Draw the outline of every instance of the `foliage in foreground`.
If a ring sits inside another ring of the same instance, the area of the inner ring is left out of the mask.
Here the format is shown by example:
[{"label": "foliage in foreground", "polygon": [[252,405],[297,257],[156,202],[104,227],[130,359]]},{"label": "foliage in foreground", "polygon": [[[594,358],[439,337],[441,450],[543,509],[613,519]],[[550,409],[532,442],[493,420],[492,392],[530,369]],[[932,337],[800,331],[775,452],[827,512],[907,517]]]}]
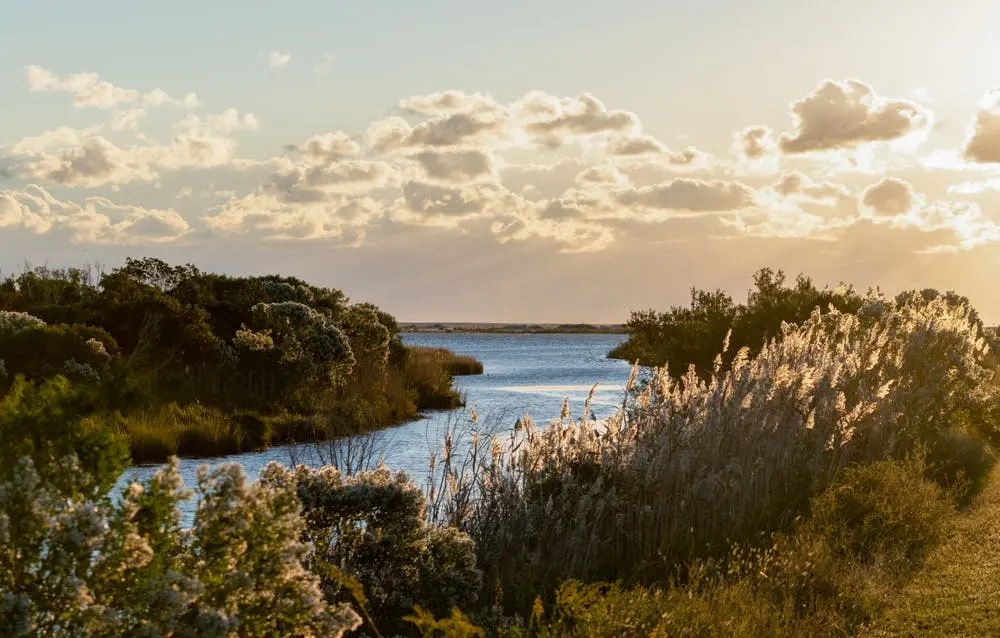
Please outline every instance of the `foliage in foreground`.
[{"label": "foliage in foreground", "polygon": [[415,604],[440,613],[470,602],[481,581],[471,540],[459,530],[426,524],[423,495],[404,475],[380,470],[345,479],[336,469],[266,467],[262,481],[249,485],[238,463],[199,468],[195,520],[190,528],[181,530],[179,504],[193,495],[181,485],[176,459],[145,484],[133,483],[119,496],[110,493],[127,460],[121,443],[80,416],[80,392],[59,376],[38,386],[18,379],[14,391],[0,401],[0,605],[0,635],[142,635],[157,636],[300,635],[335,636],[362,625],[352,603],[377,627],[398,628]]}]

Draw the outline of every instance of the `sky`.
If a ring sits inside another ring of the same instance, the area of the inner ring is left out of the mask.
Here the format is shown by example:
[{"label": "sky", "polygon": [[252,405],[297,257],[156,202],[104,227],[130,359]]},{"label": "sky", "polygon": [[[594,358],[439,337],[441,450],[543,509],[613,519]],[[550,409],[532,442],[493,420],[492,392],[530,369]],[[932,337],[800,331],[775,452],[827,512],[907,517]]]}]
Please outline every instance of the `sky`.
[{"label": "sky", "polygon": [[31,265],[117,267],[128,257],[150,256],[229,274],[285,274],[344,290],[352,300],[374,302],[404,321],[622,322],[632,310],[685,304],[691,287],[725,290],[742,300],[757,269],[766,266],[811,276],[818,285],[954,290],[969,297],[987,322],[1000,323],[1000,296],[994,283],[1000,264],[1000,38],[1000,4],[992,0],[846,0],[816,4],[790,0],[520,1],[289,0],[140,3],[122,0],[9,0],[0,4],[0,261],[4,274]]}]

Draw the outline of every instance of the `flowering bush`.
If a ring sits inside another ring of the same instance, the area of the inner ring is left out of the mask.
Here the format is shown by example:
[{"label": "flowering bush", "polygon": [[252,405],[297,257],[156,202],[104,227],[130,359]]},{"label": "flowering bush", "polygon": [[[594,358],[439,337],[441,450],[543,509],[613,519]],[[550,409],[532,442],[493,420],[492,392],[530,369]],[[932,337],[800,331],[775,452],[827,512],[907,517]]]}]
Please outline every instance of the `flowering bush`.
[{"label": "flowering bush", "polygon": [[279,363],[289,369],[296,369],[306,380],[335,385],[353,365],[354,359],[348,339],[339,327],[315,310],[301,303],[289,302],[255,304],[252,309],[254,328],[272,339],[274,351],[278,357]]},{"label": "flowering bush", "polygon": [[[20,460],[10,480],[0,484],[0,545],[6,549],[0,556],[0,633],[7,635],[187,635],[212,636],[281,634],[339,636],[361,624],[349,605],[326,603],[317,578],[303,567],[302,559],[309,547],[299,540],[303,524],[295,494],[291,490],[248,485],[238,464],[199,471],[199,504],[193,529],[181,531],[176,504],[188,496],[181,482],[176,461],[157,473],[146,485],[132,484],[115,506],[106,498],[95,500],[66,498],[42,482],[28,457]],[[64,460],[67,472],[80,471],[72,456]]]},{"label": "flowering bush", "polygon": [[[314,469],[303,466],[288,468],[272,462],[262,470],[261,483],[274,489],[291,489],[297,492],[306,522],[305,537],[316,548],[310,564],[325,563],[359,581],[371,606],[370,611],[384,630],[401,629],[400,623],[416,604],[438,614],[448,614],[453,607],[466,607],[476,601],[481,584],[481,574],[476,567],[475,547],[470,537],[454,528],[426,524],[424,494],[403,473],[392,474],[384,468],[347,477],[334,467]],[[336,599],[340,594],[340,582],[334,577],[325,581],[329,598]]]},{"label": "flowering bush", "polygon": [[0,336],[9,335],[26,328],[46,325],[44,321],[27,313],[14,311],[6,311],[0,310]]}]

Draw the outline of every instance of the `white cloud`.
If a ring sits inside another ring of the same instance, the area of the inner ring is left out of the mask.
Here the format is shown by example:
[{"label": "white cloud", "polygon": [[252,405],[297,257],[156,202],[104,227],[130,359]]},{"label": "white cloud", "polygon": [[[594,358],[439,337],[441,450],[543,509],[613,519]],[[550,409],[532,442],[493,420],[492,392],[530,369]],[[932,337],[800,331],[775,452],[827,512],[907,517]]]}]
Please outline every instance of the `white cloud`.
[{"label": "white cloud", "polygon": [[138,90],[119,87],[101,79],[96,73],[84,72],[61,77],[48,70],[36,65],[29,65],[26,69],[26,75],[29,90],[35,92],[61,92],[70,93],[74,98],[74,106],[78,108],[89,108],[107,109],[135,102],[141,97],[146,104],[152,106],[172,105],[190,109],[199,106],[197,94],[188,92],[183,99],[175,99],[161,89],[155,88],[144,95]]},{"label": "white cloud", "polygon": [[166,243],[178,240],[191,232],[191,227],[183,217],[172,209],[152,209],[139,206],[117,204],[105,198],[93,197],[86,199],[82,205],[57,199],[41,186],[29,185],[19,189],[0,190],[0,228],[24,228],[37,234],[66,231],[73,242],[82,243],[123,245]]},{"label": "white cloud", "polygon": [[268,55],[268,65],[273,69],[285,67],[291,62],[291,55],[287,53],[276,51],[271,51]]}]

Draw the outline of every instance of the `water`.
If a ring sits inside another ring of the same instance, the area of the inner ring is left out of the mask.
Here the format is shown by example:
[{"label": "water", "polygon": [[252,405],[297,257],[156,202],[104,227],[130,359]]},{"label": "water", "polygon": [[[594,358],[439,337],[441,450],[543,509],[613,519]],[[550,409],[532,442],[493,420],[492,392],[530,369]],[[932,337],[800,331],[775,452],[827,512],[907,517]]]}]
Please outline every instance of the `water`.
[{"label": "water", "polygon": [[[431,412],[418,420],[370,434],[366,440],[375,446],[390,468],[407,471],[421,486],[426,478],[430,453],[440,448],[442,430],[449,424],[468,420],[470,408],[475,408],[483,425],[509,431],[518,417],[528,413],[539,424],[558,417],[565,399],[569,398],[572,414],[579,415],[592,386],[598,384],[590,406],[598,418],[610,415],[619,403],[630,370],[627,363],[606,358],[606,353],[625,339],[619,335],[404,334],[403,341],[410,345],[441,347],[472,356],[484,363],[484,374],[456,378],[456,387],[465,394],[468,406],[465,410]],[[328,454],[329,444],[305,443],[272,447],[264,451],[204,459],[180,459],[180,472],[188,488],[196,485],[196,470],[199,465],[234,461],[242,464],[248,476],[255,480],[263,466],[271,461],[321,465]],[[130,482],[149,478],[160,466],[129,467],[119,482],[116,492]],[[195,503],[189,501],[181,505],[186,523],[190,523]]]}]

